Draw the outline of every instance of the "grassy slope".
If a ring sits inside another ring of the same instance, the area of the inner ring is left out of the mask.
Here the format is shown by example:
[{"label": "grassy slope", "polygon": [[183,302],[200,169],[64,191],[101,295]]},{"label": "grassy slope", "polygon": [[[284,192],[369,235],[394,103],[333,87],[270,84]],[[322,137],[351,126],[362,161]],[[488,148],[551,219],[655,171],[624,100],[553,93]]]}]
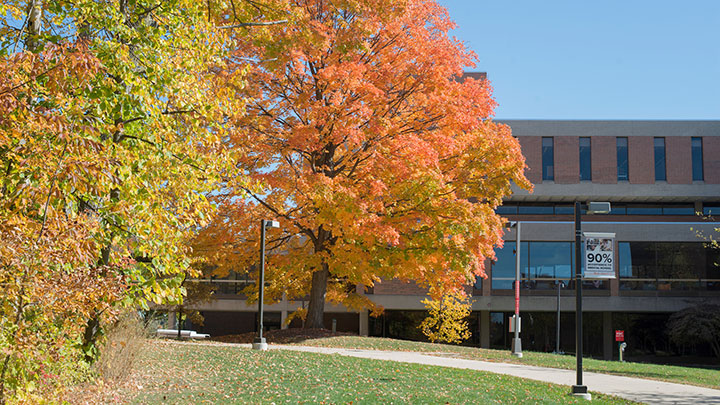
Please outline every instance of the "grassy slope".
[{"label": "grassy slope", "polygon": [[[425,352],[429,354],[448,354],[466,359],[507,362],[565,369],[576,369],[576,360],[574,356],[524,351],[521,359],[511,356],[508,350],[494,350],[460,346],[397,340],[393,339],[351,336],[341,336],[319,339],[307,340],[300,345],[365,349],[411,351]],[[584,371],[653,379],[720,389],[720,370],[716,370],[629,362],[607,361],[586,358],[582,361]]]},{"label": "grassy slope", "polygon": [[[133,403],[316,403],[512,403],[585,403],[568,395],[568,387],[482,372],[339,356],[285,351],[258,352],[237,347],[150,341],[134,373],[135,386],[142,384],[142,389],[123,389],[121,396]],[[610,396],[595,394],[593,403],[628,403]]]}]

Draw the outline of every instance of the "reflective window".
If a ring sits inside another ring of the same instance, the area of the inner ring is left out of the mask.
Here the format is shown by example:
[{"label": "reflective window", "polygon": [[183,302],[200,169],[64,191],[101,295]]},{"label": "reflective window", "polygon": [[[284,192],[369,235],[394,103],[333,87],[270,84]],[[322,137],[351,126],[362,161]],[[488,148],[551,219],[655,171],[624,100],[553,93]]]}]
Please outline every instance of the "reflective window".
[{"label": "reflective window", "polygon": [[629,177],[628,160],[628,137],[616,137],[617,161],[617,177],[618,181],[628,181]]},{"label": "reflective window", "polygon": [[[521,263],[520,267],[521,277],[521,289],[555,289],[555,279],[569,280],[573,275],[573,261],[574,255],[573,242],[521,242]],[[512,289],[515,276],[515,242],[505,242],[504,247],[496,250],[496,260],[492,266],[492,289]]]},{"label": "reflective window", "polygon": [[623,215],[627,214],[626,206],[622,204],[611,203],[611,210],[609,214],[612,215]]},{"label": "reflective window", "polygon": [[662,206],[658,205],[627,205],[627,215],[662,215]]},{"label": "reflective window", "polygon": [[654,150],[655,172],[655,181],[666,181],[666,161],[665,142],[665,138],[660,137],[656,137],[654,140]]},{"label": "reflective window", "polygon": [[620,280],[620,288],[626,290],[645,290],[674,291],[706,289],[716,290],[720,288],[720,271],[715,264],[718,252],[705,246],[705,243],[681,242],[619,242],[618,261]]},{"label": "reflective window", "polygon": [[690,204],[679,204],[675,205],[663,205],[663,215],[695,215],[694,205]]},{"label": "reflective window", "polygon": [[591,172],[592,168],[591,161],[591,137],[579,137],[579,154],[580,176],[580,181],[592,181],[592,176]]},{"label": "reflective window", "polygon": [[[512,289],[516,271],[515,250],[516,242],[505,242],[503,248],[499,249],[495,249],[496,259],[492,266],[492,289]],[[521,278],[527,278],[528,242],[521,242],[522,251],[521,252]]]},{"label": "reflective window", "polygon": [[554,143],[552,137],[542,137],[542,180],[554,180]]},{"label": "reflective window", "polygon": [[692,171],[693,181],[704,181],[703,168],[703,152],[702,137],[693,137],[691,141],[692,147]]},{"label": "reflective window", "polygon": [[515,205],[501,205],[501,206],[496,207],[495,212],[500,215],[512,215],[517,214],[519,208]]},{"label": "reflective window", "polygon": [[567,214],[573,215],[574,213],[574,206],[570,205],[556,205],[555,208],[555,214],[558,215],[569,215]]},{"label": "reflective window", "polygon": [[553,215],[554,210],[552,205],[520,205],[518,208],[518,214],[531,215],[529,214],[544,215]]},{"label": "reflective window", "polygon": [[720,216],[720,205],[710,204],[704,204],[703,207],[703,215],[707,215]]}]

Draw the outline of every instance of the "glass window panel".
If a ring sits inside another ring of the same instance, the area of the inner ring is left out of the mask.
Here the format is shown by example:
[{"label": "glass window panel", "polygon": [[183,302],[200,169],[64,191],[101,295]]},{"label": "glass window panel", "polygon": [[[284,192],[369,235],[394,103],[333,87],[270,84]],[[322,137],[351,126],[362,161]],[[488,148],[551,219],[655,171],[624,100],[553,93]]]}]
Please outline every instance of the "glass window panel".
[{"label": "glass window panel", "polygon": [[617,161],[617,171],[618,181],[628,181],[629,172],[628,165],[628,137],[616,137]]},{"label": "glass window panel", "polygon": [[570,205],[556,205],[555,208],[555,214],[558,215],[565,215],[570,214],[570,215],[574,214],[574,207]]},{"label": "glass window panel", "polygon": [[651,242],[621,242],[620,255],[619,254],[621,276],[620,285],[620,289],[641,290],[654,290],[657,288],[656,277],[657,272],[655,243]]},{"label": "glass window panel", "polygon": [[554,180],[554,143],[552,137],[542,137],[542,180]]},{"label": "glass window panel", "polygon": [[[570,242],[530,242],[529,251],[529,263],[532,279],[540,279],[571,278],[572,256],[571,252],[573,244]],[[548,280],[533,280],[532,287],[540,289],[552,289],[554,285],[554,281]]]},{"label": "glass window panel", "polygon": [[630,246],[630,243],[626,242],[618,242],[618,252],[617,259],[618,257],[619,277],[622,278],[633,278],[632,267],[632,258]]},{"label": "glass window panel", "polygon": [[517,206],[513,205],[502,205],[498,207],[495,210],[496,213],[502,215],[512,215],[517,214]]},{"label": "glass window panel", "polygon": [[702,283],[707,290],[720,291],[720,250],[709,247],[706,247],[706,257],[705,274],[700,276],[706,280]]},{"label": "glass window panel", "polygon": [[580,175],[580,181],[589,181],[593,179],[591,173],[592,169],[591,160],[591,137],[579,137],[579,153]]},{"label": "glass window panel", "polygon": [[611,203],[611,210],[609,214],[612,215],[624,215],[627,213],[626,206],[613,203],[612,205]]},{"label": "glass window panel", "polygon": [[660,137],[656,137],[654,140],[654,150],[655,172],[655,181],[666,181],[666,168],[665,155],[666,157],[665,148],[665,138]]},{"label": "glass window panel", "polygon": [[698,278],[701,271],[705,266],[705,252],[702,243],[659,242],[656,243],[657,257],[657,277],[661,279],[694,279]]},{"label": "glass window panel", "polygon": [[[492,266],[492,280],[491,285],[492,289],[512,289],[515,276],[515,254],[514,252],[516,243],[514,242],[505,242],[503,248],[499,249],[495,249],[496,259]],[[521,278],[527,278],[527,242],[521,242],[522,249],[521,254]]]},{"label": "glass window panel", "polygon": [[554,210],[552,205],[520,205],[518,208],[518,213],[522,215],[527,215],[531,214],[540,215],[553,215]]},{"label": "glass window panel", "polygon": [[627,205],[627,215],[662,215],[663,211],[662,210],[662,206],[658,205]]},{"label": "glass window panel", "polygon": [[663,215],[695,215],[694,205],[667,205],[663,207]]},{"label": "glass window panel", "polygon": [[704,181],[703,168],[703,154],[702,137],[693,137],[691,141],[692,145],[692,171],[693,181]]},{"label": "glass window panel", "polygon": [[709,215],[720,216],[720,205],[715,205],[705,204],[703,207],[703,215]]}]

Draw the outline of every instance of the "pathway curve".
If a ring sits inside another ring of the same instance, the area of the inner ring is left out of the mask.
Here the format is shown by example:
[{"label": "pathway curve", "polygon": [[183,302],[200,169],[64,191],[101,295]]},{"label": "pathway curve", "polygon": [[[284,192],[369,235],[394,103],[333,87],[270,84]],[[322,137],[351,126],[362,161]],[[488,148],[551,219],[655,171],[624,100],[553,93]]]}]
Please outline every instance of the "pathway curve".
[{"label": "pathway curve", "polygon": [[[342,355],[346,356],[431,365],[485,371],[570,386],[575,383],[576,374],[575,370],[566,370],[525,365],[441,357],[415,352],[387,351],[316,347],[270,344],[269,349],[277,349]],[[617,396],[639,402],[655,404],[720,404],[720,390],[667,382],[595,373],[585,372],[582,377],[589,390]]]}]

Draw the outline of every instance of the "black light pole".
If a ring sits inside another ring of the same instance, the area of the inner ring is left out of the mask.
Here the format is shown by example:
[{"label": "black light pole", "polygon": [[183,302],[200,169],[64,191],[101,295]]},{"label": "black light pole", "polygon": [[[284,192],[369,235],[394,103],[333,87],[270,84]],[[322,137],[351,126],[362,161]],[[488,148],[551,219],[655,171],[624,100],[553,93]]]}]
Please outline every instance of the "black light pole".
[{"label": "black light pole", "polygon": [[572,394],[589,398],[587,386],[583,385],[582,360],[583,349],[582,322],[582,294],[581,245],[582,241],[581,220],[581,214],[582,204],[576,201],[574,206],[575,222],[575,251],[576,311],[576,370],[577,374],[576,379],[576,385],[572,385]]},{"label": "black light pole", "polygon": [[556,333],[556,347],[555,354],[561,354],[560,349],[560,323],[561,319],[560,302],[560,297],[561,297],[560,293],[561,287],[564,287],[564,283],[558,279],[557,284],[557,310]]},{"label": "black light pole", "polygon": [[582,318],[582,271],[581,267],[582,263],[582,250],[581,209],[587,209],[587,214],[600,213],[610,213],[610,202],[591,202],[587,204],[582,204],[576,200],[574,208],[575,218],[575,253],[576,309],[576,369],[577,375],[576,384],[572,386],[572,394],[589,400],[591,397],[587,390],[587,386],[583,385],[582,355],[583,351]]},{"label": "black light pole", "polygon": [[263,331],[264,297],[264,280],[265,258],[265,238],[266,228],[270,227],[273,228],[278,228],[280,224],[276,221],[263,220],[261,222],[261,233],[260,256],[259,281],[258,310],[258,334],[253,343],[252,348],[258,350],[267,350],[267,346],[266,339],[262,336]]}]

